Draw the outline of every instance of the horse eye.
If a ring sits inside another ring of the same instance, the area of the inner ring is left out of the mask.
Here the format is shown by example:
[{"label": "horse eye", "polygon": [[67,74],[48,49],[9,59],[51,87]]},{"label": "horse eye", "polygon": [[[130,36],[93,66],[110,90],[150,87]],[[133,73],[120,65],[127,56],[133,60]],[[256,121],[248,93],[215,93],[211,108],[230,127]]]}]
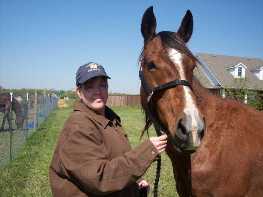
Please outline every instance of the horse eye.
[{"label": "horse eye", "polygon": [[152,63],[147,64],[147,67],[149,70],[157,68],[156,67],[156,65],[155,64],[151,62]]}]

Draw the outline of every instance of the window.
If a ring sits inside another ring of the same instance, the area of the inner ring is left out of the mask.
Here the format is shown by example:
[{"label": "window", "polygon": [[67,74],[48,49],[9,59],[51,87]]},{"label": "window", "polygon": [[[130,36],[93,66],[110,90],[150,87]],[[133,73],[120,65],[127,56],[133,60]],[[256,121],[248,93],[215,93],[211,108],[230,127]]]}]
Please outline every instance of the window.
[{"label": "window", "polygon": [[238,67],[238,77],[242,77],[242,67]]}]

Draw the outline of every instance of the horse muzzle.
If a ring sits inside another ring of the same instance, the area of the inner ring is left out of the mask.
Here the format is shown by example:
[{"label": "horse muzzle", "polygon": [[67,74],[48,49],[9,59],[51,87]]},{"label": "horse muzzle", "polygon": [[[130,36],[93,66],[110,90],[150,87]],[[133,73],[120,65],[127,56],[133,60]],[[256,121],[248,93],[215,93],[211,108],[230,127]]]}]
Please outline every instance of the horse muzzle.
[{"label": "horse muzzle", "polygon": [[187,152],[191,153],[195,152],[198,147],[200,146],[202,138],[204,134],[204,120],[200,119],[198,120],[200,121],[190,121],[183,118],[178,121],[178,122],[176,131],[174,137],[175,141],[174,144],[179,148],[180,148],[182,152]]}]

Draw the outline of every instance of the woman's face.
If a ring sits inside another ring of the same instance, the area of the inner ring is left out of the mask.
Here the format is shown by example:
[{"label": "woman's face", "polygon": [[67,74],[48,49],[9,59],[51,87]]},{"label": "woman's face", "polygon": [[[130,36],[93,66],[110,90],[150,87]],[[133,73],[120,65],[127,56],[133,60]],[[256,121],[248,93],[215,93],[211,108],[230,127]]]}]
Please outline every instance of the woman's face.
[{"label": "woman's face", "polygon": [[108,97],[108,83],[106,78],[104,77],[96,77],[89,80],[79,87],[77,87],[77,93],[79,97],[88,107],[97,112],[103,114]]}]

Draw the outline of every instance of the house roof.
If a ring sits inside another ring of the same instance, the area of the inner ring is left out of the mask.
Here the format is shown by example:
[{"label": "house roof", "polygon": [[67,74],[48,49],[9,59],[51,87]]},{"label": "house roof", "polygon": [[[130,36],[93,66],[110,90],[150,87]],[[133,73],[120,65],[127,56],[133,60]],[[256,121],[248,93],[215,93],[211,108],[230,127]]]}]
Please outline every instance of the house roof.
[{"label": "house roof", "polygon": [[260,72],[258,71],[263,70],[263,65],[259,66],[251,70],[253,72]]},{"label": "house roof", "polygon": [[228,69],[233,69],[241,66],[242,67],[245,69],[247,69],[247,66],[241,62],[239,63],[234,65],[227,68]]},{"label": "house roof", "polygon": [[[199,53],[195,56],[205,65],[202,66],[198,65],[194,71],[194,75],[198,78],[203,86],[207,88],[220,88],[212,81],[217,81],[221,88],[229,88],[240,89],[245,88],[255,90],[263,90],[263,81],[258,79],[252,72],[263,66],[263,60],[256,58],[249,58],[230,56],[220,55],[216,55],[203,53]],[[238,79],[233,77],[228,70],[229,68],[239,64],[240,63],[244,64],[247,67],[245,79]],[[209,75],[209,71],[213,75]]]}]

